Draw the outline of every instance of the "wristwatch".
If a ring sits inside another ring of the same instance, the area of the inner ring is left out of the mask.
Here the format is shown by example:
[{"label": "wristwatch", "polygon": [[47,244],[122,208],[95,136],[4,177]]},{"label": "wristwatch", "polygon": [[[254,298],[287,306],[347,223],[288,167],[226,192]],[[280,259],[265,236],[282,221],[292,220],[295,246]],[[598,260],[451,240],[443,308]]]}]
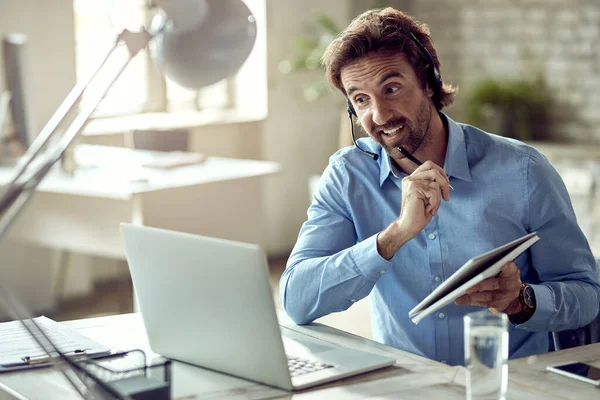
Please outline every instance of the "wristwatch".
[{"label": "wristwatch", "polygon": [[536,309],[536,302],[535,293],[533,289],[530,285],[526,284],[522,284],[519,293],[518,299],[522,306],[522,310],[517,313],[509,316],[509,320],[514,324],[521,324],[529,320],[534,313]]}]

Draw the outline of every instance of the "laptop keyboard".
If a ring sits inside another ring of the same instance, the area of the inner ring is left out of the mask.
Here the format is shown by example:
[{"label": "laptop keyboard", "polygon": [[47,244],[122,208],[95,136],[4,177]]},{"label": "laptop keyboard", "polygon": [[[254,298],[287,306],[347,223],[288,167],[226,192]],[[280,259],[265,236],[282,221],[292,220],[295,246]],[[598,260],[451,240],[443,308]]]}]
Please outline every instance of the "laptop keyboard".
[{"label": "laptop keyboard", "polygon": [[334,367],[331,365],[315,361],[293,357],[288,356],[288,366],[291,376],[294,377],[313,372]]}]

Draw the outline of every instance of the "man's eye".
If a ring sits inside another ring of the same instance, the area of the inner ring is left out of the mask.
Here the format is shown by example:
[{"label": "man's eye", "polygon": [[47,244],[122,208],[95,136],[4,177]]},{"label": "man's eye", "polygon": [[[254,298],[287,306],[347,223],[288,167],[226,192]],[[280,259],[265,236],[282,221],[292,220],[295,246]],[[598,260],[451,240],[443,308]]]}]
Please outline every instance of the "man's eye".
[{"label": "man's eye", "polygon": [[367,100],[363,97],[357,97],[356,99],[355,97],[355,102],[358,104],[364,103]]},{"label": "man's eye", "polygon": [[397,92],[400,88],[397,86],[393,86],[386,88],[386,92],[388,93],[392,93]]}]

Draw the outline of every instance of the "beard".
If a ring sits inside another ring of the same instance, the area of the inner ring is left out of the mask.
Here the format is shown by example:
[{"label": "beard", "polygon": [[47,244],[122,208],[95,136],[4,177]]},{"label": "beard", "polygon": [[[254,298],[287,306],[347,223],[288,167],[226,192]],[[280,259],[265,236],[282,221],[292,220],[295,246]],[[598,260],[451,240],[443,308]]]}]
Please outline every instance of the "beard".
[{"label": "beard", "polygon": [[[393,158],[405,158],[397,150],[398,145],[402,147],[413,154],[424,142],[428,135],[431,119],[431,110],[429,102],[426,96],[422,96],[421,101],[417,115],[414,121],[404,118],[392,118],[384,125],[372,125],[369,135]],[[384,135],[379,131],[399,126],[404,124],[405,133],[392,143],[384,140]],[[392,155],[397,154],[397,156]]]}]

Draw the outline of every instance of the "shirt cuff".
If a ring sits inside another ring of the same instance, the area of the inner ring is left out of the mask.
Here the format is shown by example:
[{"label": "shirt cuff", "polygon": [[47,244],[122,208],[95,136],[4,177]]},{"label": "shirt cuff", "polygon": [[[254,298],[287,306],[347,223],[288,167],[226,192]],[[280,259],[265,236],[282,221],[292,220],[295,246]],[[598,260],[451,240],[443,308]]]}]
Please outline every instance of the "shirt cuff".
[{"label": "shirt cuff", "polygon": [[517,325],[518,328],[531,331],[548,330],[548,321],[552,320],[555,315],[556,309],[555,311],[553,292],[549,287],[541,284],[531,284],[535,294],[536,304],[536,308],[534,313],[531,318],[522,324]]},{"label": "shirt cuff", "polygon": [[377,250],[377,239],[379,232],[352,247],[351,252],[351,257],[355,265],[355,268],[369,280],[375,282],[390,269],[393,263],[383,258]]}]

